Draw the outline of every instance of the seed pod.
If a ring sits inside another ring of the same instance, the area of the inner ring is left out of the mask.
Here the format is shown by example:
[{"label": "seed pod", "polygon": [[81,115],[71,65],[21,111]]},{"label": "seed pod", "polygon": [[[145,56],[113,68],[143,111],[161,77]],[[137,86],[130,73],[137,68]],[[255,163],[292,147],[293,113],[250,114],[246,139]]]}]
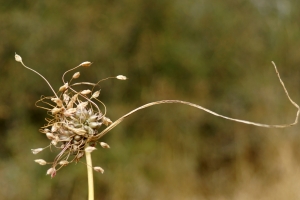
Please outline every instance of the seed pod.
[{"label": "seed pod", "polygon": [[103,174],[104,173],[104,169],[98,166],[96,166],[92,168],[97,172],[101,172]]},{"label": "seed pod", "polygon": [[22,59],[20,55],[19,57],[19,55],[15,53],[15,60],[18,62],[22,62]]},{"label": "seed pod", "polygon": [[77,109],[81,109],[85,108],[88,104],[88,102],[82,102],[77,105]]},{"label": "seed pod", "polygon": [[69,164],[69,161],[65,160],[63,160],[59,162],[59,164],[64,166],[65,165]]},{"label": "seed pod", "polygon": [[41,159],[38,159],[34,160],[35,162],[41,165],[46,165],[47,163],[45,160]]},{"label": "seed pod", "polygon": [[52,114],[54,115],[62,111],[63,110],[62,106],[61,108],[54,107],[51,111]]},{"label": "seed pod", "polygon": [[107,143],[101,142],[100,141],[100,145],[104,148],[110,148],[110,147]]},{"label": "seed pod", "polygon": [[85,150],[87,152],[91,153],[93,151],[97,149],[94,147],[88,146],[90,147],[86,147]]},{"label": "seed pod", "polygon": [[56,103],[58,107],[62,107],[62,101],[58,98],[51,98],[51,102],[52,101]]},{"label": "seed pod", "polygon": [[102,123],[96,122],[90,122],[89,125],[89,127],[94,128],[92,129],[100,127]]},{"label": "seed pod", "polygon": [[82,137],[78,135],[76,135],[75,137],[74,135],[74,140],[79,141],[83,138]]},{"label": "seed pod", "polygon": [[42,151],[43,151],[43,148],[39,148],[35,149],[31,149],[31,150],[33,154],[37,154]]},{"label": "seed pod", "polygon": [[66,110],[63,114],[68,117],[72,116],[76,111],[76,108],[70,108]]},{"label": "seed pod", "polygon": [[87,121],[90,122],[95,122],[97,120],[98,116],[96,115],[92,115],[92,117],[91,115]]},{"label": "seed pod", "polygon": [[65,91],[68,87],[68,83],[65,83],[64,85],[59,88],[60,93],[61,92]]},{"label": "seed pod", "polygon": [[97,98],[100,94],[100,90],[95,92],[94,92],[92,96],[91,95],[91,100],[93,98]]},{"label": "seed pod", "polygon": [[53,166],[52,168],[48,169],[46,174],[48,175],[52,175],[51,176],[52,179],[56,174],[56,170]]},{"label": "seed pod", "polygon": [[79,65],[83,67],[87,67],[91,66],[92,63],[88,61],[86,61],[82,63]]},{"label": "seed pod", "polygon": [[127,78],[128,77],[121,75],[116,76],[117,79],[122,80],[126,80]]},{"label": "seed pod", "polygon": [[84,90],[80,92],[82,95],[86,95],[92,92],[90,91],[92,90]]},{"label": "seed pod", "polygon": [[78,78],[80,76],[80,72],[76,72],[75,74],[74,72],[73,79],[74,79]]},{"label": "seed pod", "polygon": [[48,139],[52,140],[56,138],[57,137],[53,136],[55,135],[49,132],[47,132],[46,135]]},{"label": "seed pod", "polygon": [[108,125],[112,124],[112,122],[109,118],[105,117],[103,117],[102,120],[103,124],[107,126],[110,126]]}]

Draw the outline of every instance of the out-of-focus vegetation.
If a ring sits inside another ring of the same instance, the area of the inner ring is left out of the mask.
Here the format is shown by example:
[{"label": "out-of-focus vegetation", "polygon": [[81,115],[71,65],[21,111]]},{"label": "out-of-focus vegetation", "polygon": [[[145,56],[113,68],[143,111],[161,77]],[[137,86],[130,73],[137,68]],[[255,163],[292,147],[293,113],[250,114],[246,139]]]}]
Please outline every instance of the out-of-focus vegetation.
[{"label": "out-of-focus vegetation", "polygon": [[[14,61],[14,52],[20,54],[26,64],[40,72],[58,89],[61,84],[61,76],[63,72],[87,60],[95,62],[90,68],[82,70],[80,79],[94,82],[103,78],[120,74],[126,75],[130,79],[125,82],[110,80],[101,84],[101,99],[108,108],[107,116],[114,120],[138,106],[152,101],[166,99],[179,99],[199,104],[227,116],[265,123],[275,124],[293,122],[296,109],[288,102],[270,62],[275,61],[289,92],[296,102],[300,102],[299,90],[300,76],[300,2],[296,0],[216,0],[212,1],[206,0],[163,0],[83,1],[2,1],[0,5],[0,85],[0,135],[0,199],[65,199],[81,200],[87,197],[86,168],[84,164],[72,165],[62,169],[54,179],[45,175],[48,166],[40,166],[32,161],[40,157],[52,161],[55,155],[46,150],[37,155],[32,155],[29,149],[46,146],[49,141],[38,130],[45,122],[46,113],[33,105],[43,95],[51,95],[51,91],[42,79]],[[133,114],[103,138],[112,148],[99,150],[92,154],[94,163],[106,169],[104,174],[95,174],[96,199],[110,200],[129,199],[235,199],[239,200],[266,199],[300,199],[300,147],[299,126],[281,130],[260,128],[224,120],[184,105],[158,105]]]}]

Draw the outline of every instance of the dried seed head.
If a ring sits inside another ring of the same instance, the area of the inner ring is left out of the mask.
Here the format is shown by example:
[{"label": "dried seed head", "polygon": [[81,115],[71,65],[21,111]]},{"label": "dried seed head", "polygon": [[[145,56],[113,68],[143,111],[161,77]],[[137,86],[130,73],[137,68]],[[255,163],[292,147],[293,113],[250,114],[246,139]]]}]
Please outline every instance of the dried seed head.
[{"label": "dried seed head", "polygon": [[128,77],[121,75],[116,76],[117,79],[122,80],[126,80],[127,78]]},{"label": "dried seed head", "polygon": [[80,76],[80,72],[76,72],[75,74],[74,72],[73,79],[74,79],[78,78]]},{"label": "dried seed head", "polygon": [[60,93],[61,92],[65,91],[68,87],[68,83],[65,83],[64,85],[59,88]]},{"label": "dried seed head", "polygon": [[87,67],[91,66],[92,63],[88,61],[86,61],[82,63],[79,65],[83,67]]},{"label": "dried seed head", "polygon": [[104,169],[98,166],[96,166],[92,168],[97,172],[101,172],[103,174],[104,173]]},{"label": "dried seed head", "polygon": [[31,150],[33,154],[37,154],[42,151],[43,151],[43,148],[39,148],[35,149],[31,149]]},{"label": "dried seed head", "polygon": [[110,147],[107,143],[101,142],[100,141],[100,145],[104,148],[110,148]]},{"label": "dried seed head", "polygon": [[22,62],[22,59],[20,55],[19,57],[19,55],[15,53],[15,60],[18,62]]},{"label": "dried seed head", "polygon": [[41,159],[38,159],[34,160],[35,162],[41,165],[46,165],[47,163],[45,160]]},{"label": "dried seed head", "polygon": [[85,151],[90,153],[95,150],[97,149],[94,147],[88,146],[90,147],[85,148]]}]

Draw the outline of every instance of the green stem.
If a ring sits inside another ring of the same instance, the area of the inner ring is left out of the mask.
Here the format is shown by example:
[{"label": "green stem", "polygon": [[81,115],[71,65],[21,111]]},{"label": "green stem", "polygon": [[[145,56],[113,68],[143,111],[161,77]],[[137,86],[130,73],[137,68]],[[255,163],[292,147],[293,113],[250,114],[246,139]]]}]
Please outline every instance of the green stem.
[{"label": "green stem", "polygon": [[92,162],[91,153],[89,152],[85,152],[86,158],[87,167],[88,183],[88,200],[94,200],[94,190],[93,175],[93,171]]}]

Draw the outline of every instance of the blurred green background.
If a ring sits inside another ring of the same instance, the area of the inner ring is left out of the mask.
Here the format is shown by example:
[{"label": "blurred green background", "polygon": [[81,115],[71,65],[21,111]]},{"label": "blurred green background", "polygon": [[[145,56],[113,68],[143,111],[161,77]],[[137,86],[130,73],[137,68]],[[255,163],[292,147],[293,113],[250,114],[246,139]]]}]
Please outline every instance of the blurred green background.
[{"label": "blurred green background", "polygon": [[[154,100],[179,99],[195,103],[227,116],[268,124],[280,124],[293,122],[296,111],[284,94],[270,61],[275,61],[287,88],[295,101],[300,102],[299,90],[300,78],[300,0],[186,0],[153,0],[45,1],[2,1],[0,5],[0,82],[1,86],[0,99],[0,199],[13,200],[17,199],[44,200],[87,199],[86,165],[80,163],[65,167],[52,179],[44,174],[50,166],[40,166],[32,161],[39,157],[51,162],[56,154],[46,150],[36,156],[29,149],[48,146],[49,140],[37,130],[45,123],[46,113],[34,105],[41,95],[52,95],[51,91],[41,78],[24,68],[14,60],[14,53],[21,55],[25,63],[45,76],[56,89],[60,87],[63,72],[87,60],[95,62],[90,68],[82,69],[80,80],[95,82],[103,78],[121,74],[128,77],[128,81],[109,80],[101,84],[101,99],[108,108],[108,115],[113,121],[137,107]],[[131,199],[219,200],[230,199],[237,200],[300,199],[300,140],[298,126],[285,129],[266,129],[225,120],[184,105],[175,104],[150,107],[132,115],[100,140],[110,144],[111,149],[99,149],[93,153],[93,163],[105,169],[105,174],[95,174],[96,199],[108,200]]]}]

